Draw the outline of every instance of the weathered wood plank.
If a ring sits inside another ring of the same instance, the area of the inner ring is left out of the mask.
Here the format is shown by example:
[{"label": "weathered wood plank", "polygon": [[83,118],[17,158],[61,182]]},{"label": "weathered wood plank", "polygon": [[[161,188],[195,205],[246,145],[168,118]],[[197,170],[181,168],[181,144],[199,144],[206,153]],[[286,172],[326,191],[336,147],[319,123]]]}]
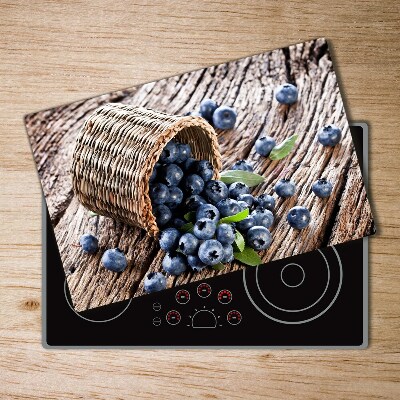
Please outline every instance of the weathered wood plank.
[{"label": "weathered wood plank", "polygon": [[[219,102],[234,106],[239,111],[235,130],[220,132],[218,138],[225,168],[229,168],[235,160],[245,158],[254,163],[255,170],[266,177],[265,182],[254,190],[254,194],[273,193],[273,186],[277,179],[290,176],[298,184],[298,191],[294,197],[287,200],[277,199],[276,221],[272,229],[273,245],[261,255],[265,262],[311,250],[326,245],[363,236],[371,231],[371,215],[365,199],[359,167],[354,162],[354,151],[345,112],[325,40],[321,39],[302,44],[166,79],[128,90],[108,100],[89,100],[67,110],[63,109],[27,117],[33,149],[37,148],[40,175],[50,204],[57,239],[66,271],[75,270],[67,277],[73,300],[78,311],[143,294],[143,278],[147,272],[161,270],[162,253],[154,240],[145,236],[143,232],[103,217],[89,218],[84,208],[73,198],[65,166],[72,151],[74,138],[85,115],[103,101],[114,100],[178,114],[195,109],[203,97],[210,97]],[[99,237],[102,250],[117,245],[126,252],[129,262],[128,268],[121,274],[111,274],[100,266],[101,252],[89,258],[72,245],[83,232],[93,232]],[[272,161],[256,155],[253,144],[259,136],[270,135],[281,141],[294,133],[300,134],[297,147],[289,156],[280,161]],[[273,98],[273,90],[278,84],[288,80],[297,82],[300,101],[290,109],[280,106]],[[285,221],[287,211],[296,204],[306,205],[314,218],[309,228],[299,232],[290,228]],[[334,123],[343,129],[343,141],[333,149],[320,146],[316,141],[316,133],[325,123]],[[190,272],[168,280],[169,287],[239,269],[244,266],[234,263],[224,271],[216,272],[208,269],[196,274]],[[311,194],[311,184],[321,176],[327,177],[335,184],[332,196],[324,201]],[[363,199],[356,210],[348,198]],[[55,156],[48,160],[46,154],[49,148],[54,148]],[[51,166],[61,164],[56,170]],[[39,129],[45,123],[45,129]]]}]

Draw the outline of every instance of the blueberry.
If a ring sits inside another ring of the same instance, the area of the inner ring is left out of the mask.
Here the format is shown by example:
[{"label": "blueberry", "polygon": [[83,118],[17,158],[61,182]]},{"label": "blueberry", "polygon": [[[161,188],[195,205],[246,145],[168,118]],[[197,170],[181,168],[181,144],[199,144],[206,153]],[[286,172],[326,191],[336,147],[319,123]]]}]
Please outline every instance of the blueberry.
[{"label": "blueberry", "polygon": [[275,207],[275,200],[271,195],[263,194],[254,199],[254,206],[259,207],[260,207],[273,211]]},{"label": "blueberry", "polygon": [[195,174],[189,174],[183,181],[183,186],[186,192],[190,195],[196,195],[200,194],[203,190],[204,186],[204,182],[202,178],[199,175]]},{"label": "blueberry", "polygon": [[287,220],[289,224],[292,228],[299,229],[303,229],[308,226],[311,220],[311,216],[310,212],[307,208],[300,206],[296,206],[292,208],[288,212],[287,216]]},{"label": "blueberry", "polygon": [[172,216],[171,210],[166,206],[162,204],[153,208],[153,215],[155,216],[158,227],[162,227],[166,225],[171,220]]},{"label": "blueberry", "polygon": [[171,275],[175,275],[176,276],[181,274],[186,270],[187,266],[187,261],[186,257],[182,254],[173,252],[168,252],[165,256],[162,262],[162,266],[164,271],[169,274]]},{"label": "blueberry", "polygon": [[275,141],[272,137],[266,136],[267,137],[263,137],[256,140],[255,145],[256,152],[262,156],[268,156],[272,150],[276,145]]},{"label": "blueberry", "polygon": [[255,200],[253,196],[250,194],[240,194],[237,199],[239,203],[240,202],[242,201],[246,202],[249,208],[253,206]]},{"label": "blueberry", "polygon": [[234,163],[231,169],[232,170],[240,170],[249,172],[253,172],[254,171],[253,166],[246,161],[244,160],[239,160]]},{"label": "blueberry", "polygon": [[159,291],[166,289],[166,279],[162,273],[158,272],[150,272],[146,277],[144,281],[144,291],[147,293],[151,293]]},{"label": "blueberry", "polygon": [[232,225],[231,224],[221,223],[217,228],[216,232],[216,236],[217,240],[223,244],[231,244],[234,242],[235,238],[235,231]]},{"label": "blueberry", "polygon": [[228,244],[224,244],[226,245],[223,245],[223,257],[221,261],[223,263],[227,263],[232,262],[234,258],[233,249],[232,245]]},{"label": "blueberry", "polygon": [[213,125],[217,128],[223,130],[225,130],[232,129],[236,123],[237,115],[236,111],[232,108],[228,106],[222,106],[217,108],[214,112],[213,117]]},{"label": "blueberry", "polygon": [[296,102],[298,98],[298,91],[297,87],[291,84],[286,83],[277,87],[275,91],[275,97],[278,102],[282,104],[290,105]]},{"label": "blueberry", "polygon": [[294,182],[287,179],[280,179],[275,185],[275,191],[278,196],[287,198],[293,196],[296,190],[296,186]]},{"label": "blueberry", "polygon": [[184,226],[187,222],[184,220],[180,218],[175,218],[172,222],[173,226],[178,229],[179,229]]},{"label": "blueberry", "polygon": [[229,187],[229,197],[233,198],[234,199],[238,199],[239,195],[244,194],[249,194],[250,192],[250,190],[248,186],[242,182],[233,182]]},{"label": "blueberry", "polygon": [[213,100],[209,99],[204,99],[200,104],[200,115],[207,120],[207,121],[212,122],[212,118],[215,111],[218,107],[217,103]]},{"label": "blueberry", "polygon": [[199,240],[193,234],[189,233],[184,233],[181,237],[179,241],[178,248],[179,251],[186,255],[192,255],[196,253],[199,245]]},{"label": "blueberry", "polygon": [[178,151],[178,156],[176,160],[177,163],[182,163],[186,161],[191,155],[191,148],[189,144],[186,144],[180,143],[177,145]]},{"label": "blueberry", "polygon": [[173,186],[169,188],[169,198],[166,204],[168,207],[172,209],[177,207],[178,205],[182,203],[183,199],[183,193],[180,188],[176,186]]},{"label": "blueberry", "polygon": [[204,264],[212,266],[217,264],[221,262],[224,256],[224,250],[222,245],[218,240],[210,239],[212,240],[207,240],[203,242],[200,246],[198,251],[198,255],[200,259]]},{"label": "blueberry", "polygon": [[177,186],[180,182],[184,175],[183,171],[182,170],[178,165],[174,164],[170,164],[162,168],[161,175],[163,181],[168,187],[175,186]]},{"label": "blueberry", "polygon": [[318,133],[318,141],[324,146],[329,146],[333,147],[334,146],[340,142],[342,136],[342,132],[341,129],[332,124],[331,124],[324,126]]},{"label": "blueberry", "polygon": [[120,272],[124,270],[127,266],[127,260],[123,252],[118,248],[114,248],[116,249],[110,249],[105,251],[102,257],[101,261],[104,267],[109,270],[113,272]]},{"label": "blueberry", "polygon": [[169,190],[167,186],[162,183],[156,183],[150,187],[150,197],[152,201],[152,203],[157,204],[162,204],[169,200]]},{"label": "blueberry", "polygon": [[201,204],[207,204],[207,202],[202,196],[198,195],[193,195],[189,197],[188,197],[185,202],[185,208],[187,212],[194,211],[196,211]]},{"label": "blueberry", "polygon": [[190,255],[186,257],[189,265],[194,271],[198,272],[204,269],[207,265],[203,263],[197,255]]},{"label": "blueberry", "polygon": [[196,173],[202,178],[204,182],[207,182],[211,180],[214,174],[214,169],[212,165],[209,161],[205,160],[200,160],[197,165],[197,169]]},{"label": "blueberry", "polygon": [[156,163],[154,167],[151,175],[149,179],[150,184],[151,183],[154,182],[157,178],[158,170],[161,164],[157,163]]},{"label": "blueberry", "polygon": [[316,196],[323,198],[329,197],[331,195],[333,187],[331,183],[325,178],[319,178],[312,186],[312,190]]},{"label": "blueberry", "polygon": [[175,228],[168,228],[161,232],[159,241],[160,247],[163,250],[167,252],[170,251],[174,251],[177,249],[181,235],[181,233]]},{"label": "blueberry", "polygon": [[187,173],[192,173],[196,172],[198,163],[198,160],[190,157],[181,165],[181,168]]},{"label": "blueberry", "polygon": [[178,150],[177,144],[172,140],[171,141],[167,143],[162,152],[159,158],[159,162],[162,163],[166,164],[170,164],[176,161],[179,155]]},{"label": "blueberry", "polygon": [[222,181],[216,180],[210,180],[205,184],[205,188],[204,191],[208,200],[212,203],[215,204],[222,200],[227,198],[229,193],[228,188]]},{"label": "blueberry", "polygon": [[220,201],[216,205],[219,211],[221,216],[224,217],[235,215],[241,211],[243,210],[236,200],[228,198]]},{"label": "blueberry", "polygon": [[249,204],[248,206],[247,202],[239,200],[238,199],[238,203],[241,208],[241,212],[242,211],[249,208]]},{"label": "blueberry", "polygon": [[236,225],[237,229],[241,232],[245,232],[252,227],[256,225],[254,219],[255,218],[251,215],[249,215],[249,216],[242,220],[236,223]]},{"label": "blueberry", "polygon": [[201,240],[205,240],[213,238],[215,234],[216,228],[216,224],[215,222],[205,218],[200,218],[194,225],[193,232],[196,237]]},{"label": "blueberry", "polygon": [[196,215],[196,220],[198,220],[202,218],[206,218],[212,221],[216,222],[219,220],[220,216],[219,210],[213,205],[209,204],[201,204],[197,210]]},{"label": "blueberry", "polygon": [[246,237],[246,241],[249,246],[258,251],[267,249],[270,246],[272,239],[271,235],[268,229],[262,226],[255,226],[250,228],[247,232]]},{"label": "blueberry", "polygon": [[98,239],[94,236],[90,234],[85,234],[80,237],[80,238],[79,242],[83,251],[87,253],[95,253],[98,249]]},{"label": "blueberry", "polygon": [[255,224],[253,225],[258,226],[262,226],[267,228],[271,227],[274,221],[274,217],[271,211],[260,207],[257,207],[251,214],[252,218],[253,217]]}]

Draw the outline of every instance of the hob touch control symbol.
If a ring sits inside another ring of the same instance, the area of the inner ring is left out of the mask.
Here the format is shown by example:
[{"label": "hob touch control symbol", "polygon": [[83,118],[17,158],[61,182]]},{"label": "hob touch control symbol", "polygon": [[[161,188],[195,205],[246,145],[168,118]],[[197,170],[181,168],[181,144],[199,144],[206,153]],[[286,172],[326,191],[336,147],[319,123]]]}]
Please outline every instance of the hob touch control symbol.
[{"label": "hob touch control symbol", "polygon": [[218,294],[218,301],[222,304],[227,304],[231,302],[232,298],[232,294],[229,290],[225,289],[222,289]]},{"label": "hob touch control symbol", "polygon": [[166,321],[171,325],[178,325],[181,320],[181,316],[179,312],[175,310],[170,310],[166,315]]},{"label": "hob touch control symbol", "polygon": [[236,310],[231,310],[227,315],[227,321],[232,325],[237,325],[241,322],[242,318],[242,316],[240,312]]},{"label": "hob touch control symbol", "polygon": [[206,298],[210,295],[212,290],[210,285],[206,283],[201,283],[197,288],[197,293],[200,297],[205,298]]},{"label": "hob touch control symbol", "polygon": [[175,296],[176,301],[180,304],[184,304],[188,303],[190,299],[190,295],[188,291],[183,289],[182,289],[178,291]]}]

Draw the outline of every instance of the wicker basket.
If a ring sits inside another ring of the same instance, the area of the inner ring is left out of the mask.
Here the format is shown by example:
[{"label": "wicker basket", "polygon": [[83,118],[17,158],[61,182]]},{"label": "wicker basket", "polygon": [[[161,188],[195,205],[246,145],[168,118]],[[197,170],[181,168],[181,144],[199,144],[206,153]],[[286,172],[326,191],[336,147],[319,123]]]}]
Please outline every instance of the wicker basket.
[{"label": "wicker basket", "polygon": [[221,160],[215,131],[204,119],[196,117],[170,115],[152,110],[113,103],[99,107],[86,121],[76,141],[71,171],[75,195],[86,208],[101,215],[108,216],[126,223],[143,228],[152,236],[156,236],[159,230],[152,209],[149,193],[149,178],[158,159],[165,145],[174,137],[179,142],[190,144],[194,158],[210,160],[215,169],[215,178],[219,178],[218,172],[221,168]]}]

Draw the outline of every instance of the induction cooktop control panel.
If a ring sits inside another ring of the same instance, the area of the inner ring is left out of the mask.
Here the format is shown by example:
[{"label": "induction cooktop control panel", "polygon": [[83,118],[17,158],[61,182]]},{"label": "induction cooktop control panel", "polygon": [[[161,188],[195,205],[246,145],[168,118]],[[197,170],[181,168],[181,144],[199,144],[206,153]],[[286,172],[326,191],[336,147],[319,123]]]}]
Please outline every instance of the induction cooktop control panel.
[{"label": "induction cooktop control panel", "polygon": [[152,324],[156,327],[163,325],[180,328],[210,329],[225,326],[237,326],[242,320],[242,311],[239,310],[240,304],[235,308],[234,296],[232,292],[229,288],[224,288],[213,291],[212,281],[199,283],[193,290],[182,289],[176,290],[173,296],[163,304],[157,301],[152,304],[153,315]]}]

